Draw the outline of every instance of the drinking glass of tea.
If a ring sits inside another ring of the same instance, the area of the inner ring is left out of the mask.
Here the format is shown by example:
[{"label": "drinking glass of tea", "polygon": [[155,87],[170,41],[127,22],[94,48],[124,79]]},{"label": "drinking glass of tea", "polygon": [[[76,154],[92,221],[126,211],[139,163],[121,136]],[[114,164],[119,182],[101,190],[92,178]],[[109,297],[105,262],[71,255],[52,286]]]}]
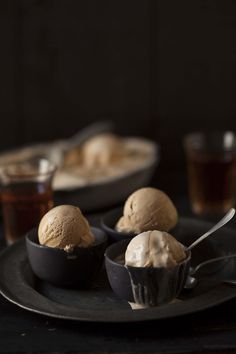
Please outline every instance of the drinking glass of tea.
[{"label": "drinking glass of tea", "polygon": [[224,132],[215,132],[207,133],[199,132],[188,134],[184,139],[184,145],[187,161],[189,192],[193,211],[199,215],[213,215],[225,213],[230,208],[235,206],[236,176],[236,134],[230,131]]},{"label": "drinking glass of tea", "polygon": [[0,172],[1,194],[4,227],[6,240],[7,244],[10,244],[22,237],[33,227],[37,227],[42,217],[47,211],[53,207],[53,198],[52,181],[55,170],[55,166],[47,160],[42,158],[8,165],[1,167]]}]

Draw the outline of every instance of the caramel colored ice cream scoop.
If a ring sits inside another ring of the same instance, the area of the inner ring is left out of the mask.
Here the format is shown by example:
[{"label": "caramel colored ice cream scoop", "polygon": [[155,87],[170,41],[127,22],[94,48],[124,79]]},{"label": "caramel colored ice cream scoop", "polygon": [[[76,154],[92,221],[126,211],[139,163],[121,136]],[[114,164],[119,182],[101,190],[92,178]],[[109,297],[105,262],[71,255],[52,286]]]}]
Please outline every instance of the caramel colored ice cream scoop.
[{"label": "caramel colored ice cream scoop", "polygon": [[175,266],[179,263],[183,261],[186,257],[184,246],[168,233],[155,230],[151,231],[144,232],[138,235],[131,240],[127,248],[125,255],[125,264],[129,266],[138,267],[159,267],[170,268]]},{"label": "caramel colored ice cream scoop", "polygon": [[82,153],[83,159],[83,163],[88,167],[99,167],[106,166],[115,161],[119,159],[122,155],[124,148],[121,139],[111,134],[100,134],[88,140],[83,146]]},{"label": "caramel colored ice cream scoop", "polygon": [[125,203],[123,213],[123,215],[120,219],[116,225],[116,230],[120,232],[134,233],[138,234],[145,231],[156,230],[164,231],[168,231],[176,225],[178,218],[177,210],[170,199],[165,193],[160,190],[150,187],[142,188],[138,190],[131,194]]},{"label": "caramel colored ice cream scoop", "polygon": [[88,222],[81,212],[79,208],[74,206],[68,205],[61,205],[52,209],[44,215],[39,225],[38,232],[39,243],[46,246],[64,249],[64,250],[70,252],[75,246],[83,247],[87,247],[91,245],[94,241],[94,237],[90,229]]}]

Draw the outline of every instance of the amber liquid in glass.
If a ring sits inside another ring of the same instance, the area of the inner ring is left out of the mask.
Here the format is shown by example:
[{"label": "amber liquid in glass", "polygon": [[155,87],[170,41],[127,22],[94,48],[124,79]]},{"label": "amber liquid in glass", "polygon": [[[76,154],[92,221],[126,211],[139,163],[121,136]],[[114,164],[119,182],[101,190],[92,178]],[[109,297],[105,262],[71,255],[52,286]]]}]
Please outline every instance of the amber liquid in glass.
[{"label": "amber liquid in glass", "polygon": [[235,178],[236,162],[236,154],[229,153],[219,154],[203,154],[201,156],[195,155],[191,156],[188,161],[188,166],[190,181],[190,194],[194,211],[198,214],[209,214],[211,213],[220,214],[226,211],[231,207],[235,205],[235,188],[236,182]]},{"label": "amber liquid in glass", "polygon": [[11,244],[26,234],[32,227],[37,227],[43,215],[53,207],[53,195],[51,186],[44,183],[36,182],[23,182],[21,183],[12,184],[9,186],[5,186],[1,193],[2,205],[4,220],[5,233],[8,244]]}]

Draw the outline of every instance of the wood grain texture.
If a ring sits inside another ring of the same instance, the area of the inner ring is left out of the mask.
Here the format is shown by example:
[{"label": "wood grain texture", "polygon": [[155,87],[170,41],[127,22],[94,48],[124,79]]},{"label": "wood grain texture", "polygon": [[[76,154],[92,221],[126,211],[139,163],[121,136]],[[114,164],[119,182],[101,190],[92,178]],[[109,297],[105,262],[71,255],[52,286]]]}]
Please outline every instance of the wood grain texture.
[{"label": "wood grain texture", "polygon": [[232,45],[236,32],[236,3],[232,1],[227,1],[223,3],[219,1],[184,1],[176,2],[170,0],[158,2],[158,26],[159,30],[158,39],[158,82],[159,86],[158,105],[158,114],[160,121],[160,140],[165,148],[164,160],[178,164],[183,160],[183,153],[181,149],[181,139],[185,133],[194,130],[211,130],[236,129],[235,115],[236,111],[236,105],[235,101],[236,91],[235,81],[236,77],[236,68],[235,64],[236,54],[236,47]]},{"label": "wood grain texture", "polygon": [[1,45],[0,66],[0,78],[1,82],[0,89],[0,120],[1,124],[0,135],[0,149],[5,149],[13,145],[17,145],[19,142],[19,133],[18,135],[19,120],[17,116],[18,106],[17,93],[18,79],[18,51],[17,36],[18,20],[14,1],[10,1],[6,2],[1,2],[0,7],[0,41]]},{"label": "wood grain texture", "polygon": [[13,1],[1,4],[1,34],[2,54],[0,58],[1,78],[1,103],[0,108],[2,128],[0,136],[0,149],[27,143],[69,136],[82,127],[96,120],[107,118],[114,121],[118,132],[124,134],[142,135],[159,141],[162,148],[162,167],[165,172],[171,167],[183,170],[184,162],[182,139],[185,133],[193,130],[236,129],[236,64],[236,48],[234,44],[236,32],[236,4],[233,0],[186,1],[163,0],[153,1],[132,0],[128,1],[89,0],[85,2],[72,0],[21,0]]},{"label": "wood grain texture", "polygon": [[72,134],[81,127],[97,119],[109,118],[115,121],[118,127],[122,132],[143,133],[144,126],[143,122],[149,112],[149,89],[148,85],[149,55],[147,48],[149,44],[148,7],[144,2],[111,2],[104,0],[98,3],[93,0],[85,2],[67,1],[43,1],[31,3],[27,1],[24,2],[23,36],[24,68],[24,108],[26,140],[43,139],[48,139]]}]

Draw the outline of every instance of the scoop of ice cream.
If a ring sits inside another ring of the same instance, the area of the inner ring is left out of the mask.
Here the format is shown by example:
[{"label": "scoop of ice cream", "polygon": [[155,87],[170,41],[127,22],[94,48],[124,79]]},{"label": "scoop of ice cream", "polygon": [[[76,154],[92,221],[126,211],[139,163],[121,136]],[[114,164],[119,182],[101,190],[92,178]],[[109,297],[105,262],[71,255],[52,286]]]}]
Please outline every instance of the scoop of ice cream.
[{"label": "scoop of ice cream", "polygon": [[117,160],[122,156],[124,149],[122,142],[119,138],[111,134],[100,134],[90,139],[84,144],[82,149],[83,163],[88,167],[99,167],[106,166],[111,163],[115,162]]},{"label": "scoop of ice cream", "polygon": [[65,152],[63,164],[63,167],[67,167],[66,168],[80,165],[82,161],[81,150],[81,148],[80,147],[76,147],[72,149],[66,152]]},{"label": "scoop of ice cream", "polygon": [[64,250],[70,252],[75,246],[83,247],[87,247],[91,245],[94,241],[94,237],[90,229],[88,222],[82,214],[79,208],[74,206],[68,205],[62,205],[56,207],[52,209],[44,215],[39,225],[38,233],[39,243],[46,246],[64,249]]},{"label": "scoop of ice cream", "polygon": [[132,193],[125,203],[123,213],[123,215],[120,219],[116,225],[116,230],[120,232],[134,233],[138,234],[145,231],[154,230],[168,231],[176,225],[178,218],[177,210],[170,199],[165,193],[160,190],[150,187],[142,188]]},{"label": "scoop of ice cream", "polygon": [[125,255],[125,264],[130,266],[137,267],[162,267],[169,268],[175,266],[186,258],[186,254],[183,245],[176,240],[176,239],[166,232],[154,230],[155,231],[150,231],[144,232],[138,235],[131,240],[127,248]]}]

